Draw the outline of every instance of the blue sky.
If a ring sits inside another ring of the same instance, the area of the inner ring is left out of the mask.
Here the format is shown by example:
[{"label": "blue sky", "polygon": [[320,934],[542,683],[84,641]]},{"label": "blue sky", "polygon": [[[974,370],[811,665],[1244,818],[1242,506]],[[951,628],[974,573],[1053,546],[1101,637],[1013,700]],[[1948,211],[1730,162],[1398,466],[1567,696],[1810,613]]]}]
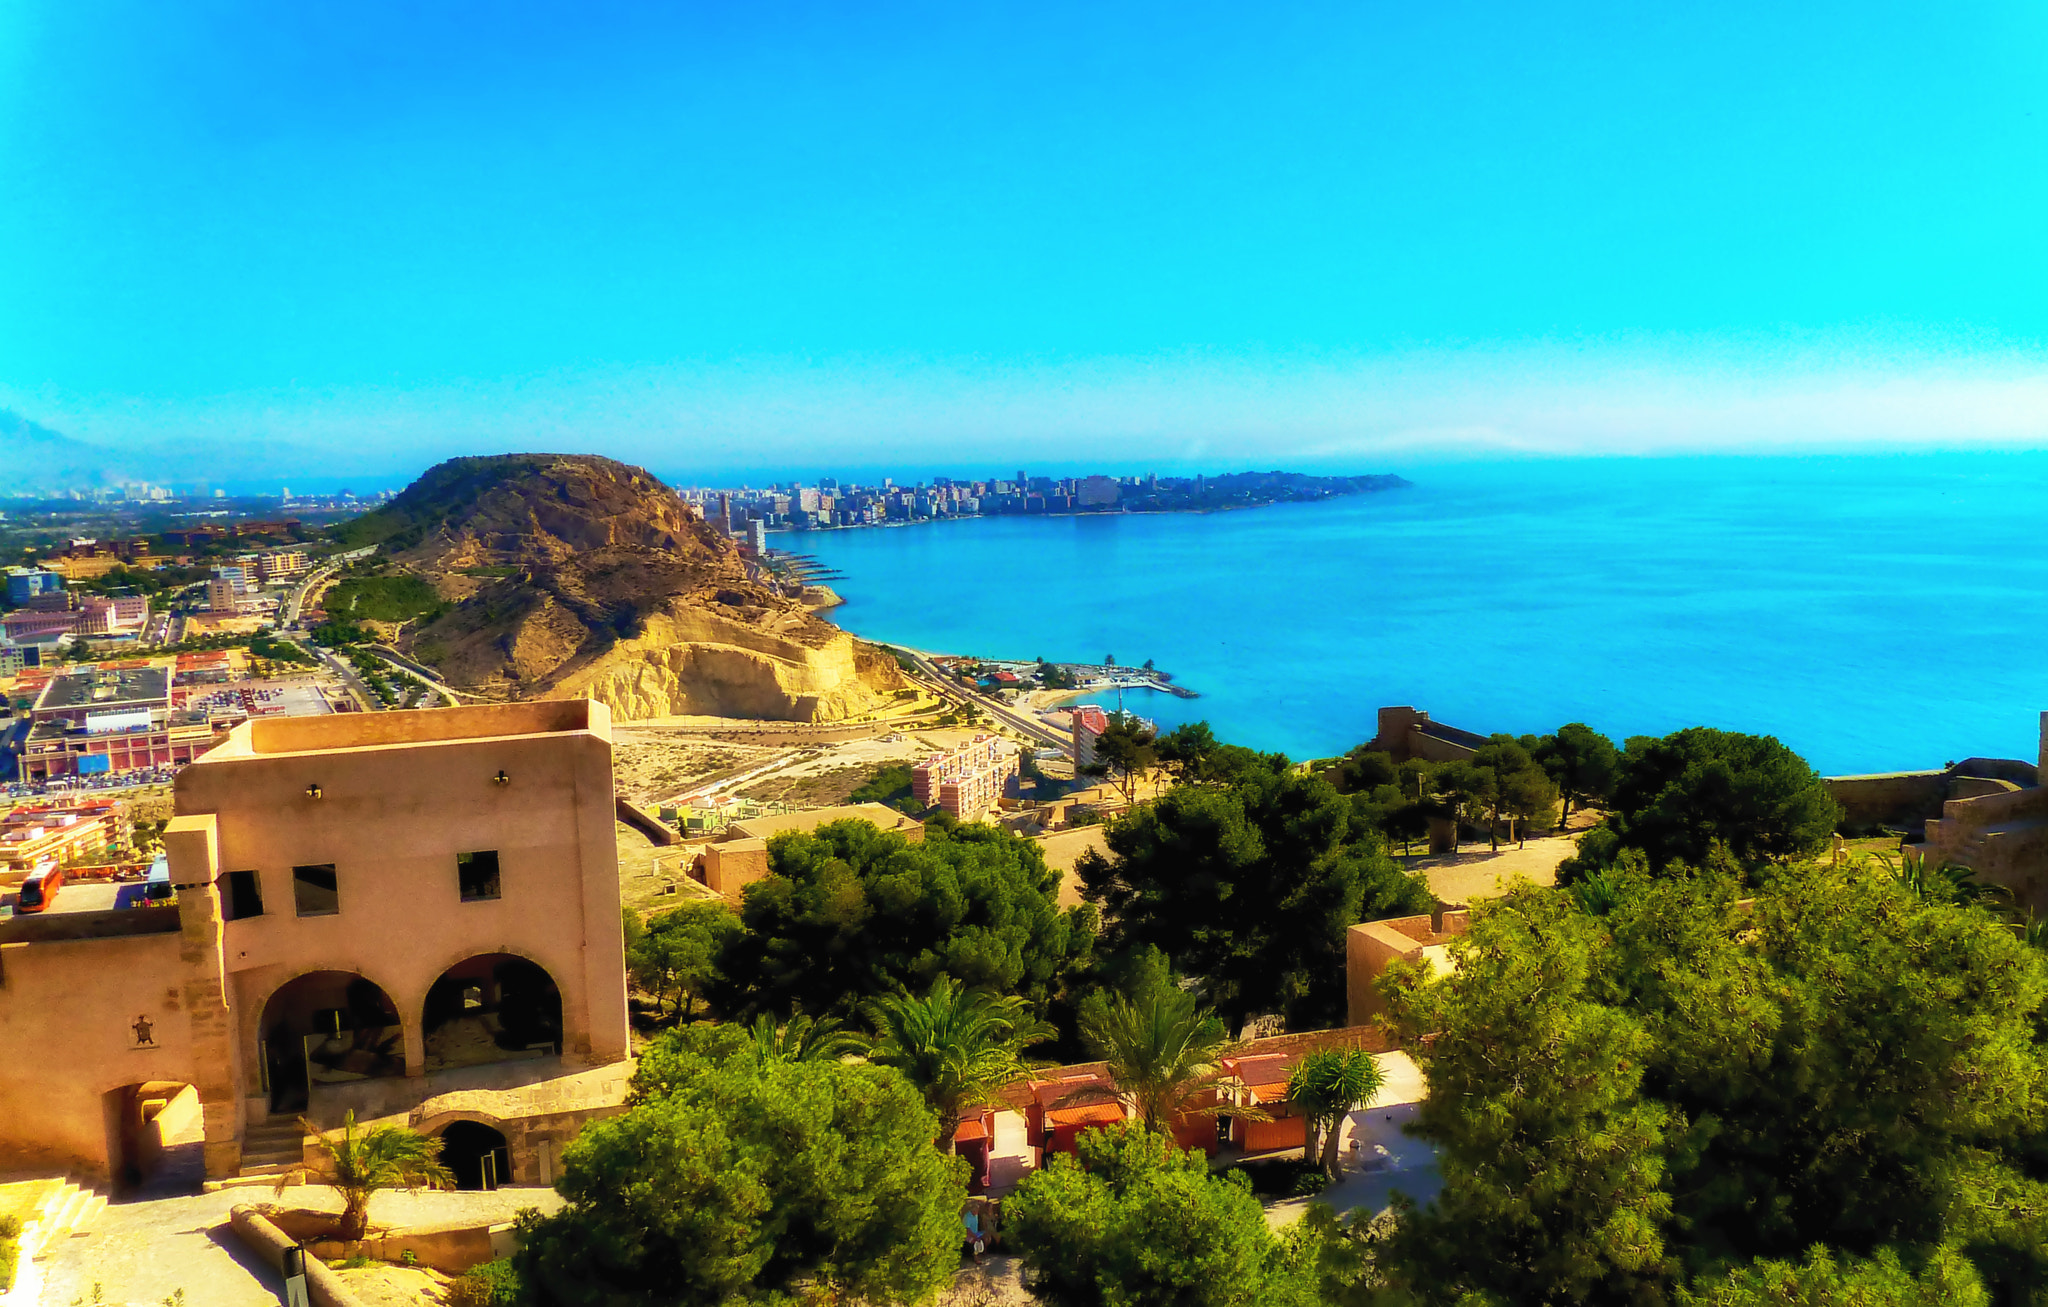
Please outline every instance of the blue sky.
[{"label": "blue sky", "polygon": [[543,446],[613,452],[667,470],[1046,461],[1387,465],[1472,454],[2048,443],[2048,240],[2048,9],[2012,4],[842,5],[285,5],[14,0],[0,14],[0,406],[87,440],[181,442],[247,458],[407,471],[446,453]]}]

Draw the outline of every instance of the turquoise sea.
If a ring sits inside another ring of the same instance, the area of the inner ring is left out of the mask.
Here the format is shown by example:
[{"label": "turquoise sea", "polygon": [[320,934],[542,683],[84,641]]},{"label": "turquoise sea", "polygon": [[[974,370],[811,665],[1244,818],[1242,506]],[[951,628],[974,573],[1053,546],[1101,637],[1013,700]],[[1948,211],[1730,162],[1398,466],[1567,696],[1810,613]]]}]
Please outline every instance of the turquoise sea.
[{"label": "turquoise sea", "polygon": [[833,619],[859,635],[936,651],[1075,661],[1155,662],[1202,699],[1128,695],[1126,705],[1164,725],[1206,717],[1222,738],[1299,757],[1335,754],[1372,735],[1377,706],[1410,703],[1469,731],[1543,732],[1579,719],[1619,739],[1700,724],[1778,736],[1827,774],[1933,766],[1970,755],[2036,757],[2038,711],[2048,707],[2048,453],[1535,461],[1360,469],[1402,471],[1415,487],[1379,495],[1215,514],[1005,518],[775,535],[773,544],[810,554],[846,573]]}]

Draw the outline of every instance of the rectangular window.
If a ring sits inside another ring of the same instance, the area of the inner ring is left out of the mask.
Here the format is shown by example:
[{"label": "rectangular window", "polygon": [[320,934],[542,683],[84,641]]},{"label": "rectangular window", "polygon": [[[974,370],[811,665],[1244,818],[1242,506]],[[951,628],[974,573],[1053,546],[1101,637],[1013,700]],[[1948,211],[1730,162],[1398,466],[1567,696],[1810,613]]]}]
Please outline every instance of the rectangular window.
[{"label": "rectangular window", "polygon": [[229,871],[225,877],[225,905],[227,920],[238,920],[263,915],[259,875],[255,870]]},{"label": "rectangular window", "polygon": [[457,854],[457,861],[460,896],[463,902],[494,900],[500,898],[499,856],[494,850]]},{"label": "rectangular window", "polygon": [[339,914],[338,883],[334,864],[293,867],[295,905],[298,917]]}]

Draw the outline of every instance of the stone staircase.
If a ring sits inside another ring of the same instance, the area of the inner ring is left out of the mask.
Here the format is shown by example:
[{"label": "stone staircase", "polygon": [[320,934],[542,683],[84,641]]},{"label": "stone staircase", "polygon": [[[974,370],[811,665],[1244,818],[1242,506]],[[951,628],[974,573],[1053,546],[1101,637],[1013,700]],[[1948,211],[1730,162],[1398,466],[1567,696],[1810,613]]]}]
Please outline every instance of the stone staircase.
[{"label": "stone staircase", "polygon": [[11,1294],[8,1285],[0,1283],[0,1305],[33,1307],[40,1295],[42,1276],[39,1264],[53,1245],[86,1229],[106,1206],[106,1197],[96,1189],[65,1177],[0,1185],[0,1205],[22,1218],[17,1270]]},{"label": "stone staircase", "polygon": [[67,1178],[53,1183],[49,1194],[39,1203],[34,1218],[24,1224],[22,1247],[38,1256],[53,1243],[87,1227],[107,1205],[107,1198],[96,1189]]},{"label": "stone staircase", "polygon": [[303,1129],[296,1119],[286,1118],[248,1127],[243,1140],[242,1160],[239,1175],[246,1178],[259,1177],[274,1177],[299,1165],[303,1159]]}]

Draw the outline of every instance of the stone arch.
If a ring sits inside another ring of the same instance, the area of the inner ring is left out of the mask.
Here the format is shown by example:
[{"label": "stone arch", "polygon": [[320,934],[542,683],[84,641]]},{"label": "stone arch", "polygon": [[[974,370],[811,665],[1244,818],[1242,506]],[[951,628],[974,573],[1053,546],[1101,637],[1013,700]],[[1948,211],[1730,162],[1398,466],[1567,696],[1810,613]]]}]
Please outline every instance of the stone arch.
[{"label": "stone arch", "polygon": [[514,1181],[510,1137],[504,1121],[479,1112],[457,1111],[437,1114],[430,1125],[420,1127],[421,1132],[440,1139],[443,1143],[441,1162],[455,1175],[455,1188],[467,1190],[494,1189]]},{"label": "stone arch", "polygon": [[204,1138],[198,1087],[185,1076],[145,1077],[104,1087],[98,1092],[106,1135],[106,1179],[116,1193],[127,1193],[166,1179],[174,1189],[196,1191],[204,1178],[203,1149]]},{"label": "stone arch", "polygon": [[565,1006],[560,986],[547,966],[522,952],[507,950],[471,952],[447,965],[429,986],[419,1005],[425,1069],[430,1073],[457,1067],[558,1055],[563,1051]]},{"label": "stone arch", "polygon": [[406,1020],[387,987],[344,964],[303,968],[269,988],[256,1010],[256,1063],[273,1112],[306,1111],[312,1090],[316,1085],[401,1076],[406,1073]]}]

